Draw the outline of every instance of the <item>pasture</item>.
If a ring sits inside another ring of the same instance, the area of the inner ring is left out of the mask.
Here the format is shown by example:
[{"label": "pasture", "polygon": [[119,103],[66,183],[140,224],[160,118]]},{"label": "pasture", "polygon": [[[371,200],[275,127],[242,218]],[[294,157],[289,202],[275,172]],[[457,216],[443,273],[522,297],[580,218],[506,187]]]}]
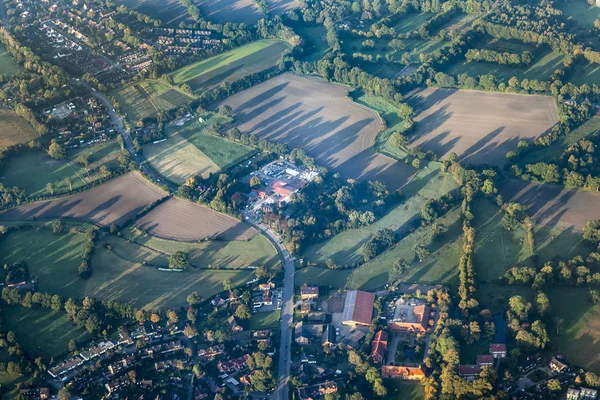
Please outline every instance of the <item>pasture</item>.
[{"label": "pasture", "polygon": [[[0,148],[10,147],[17,144],[27,143],[36,139],[40,136],[34,128],[24,119],[18,116],[15,112],[7,110],[0,110]],[[2,59],[0,54],[0,71],[2,71]]]},{"label": "pasture", "polygon": [[427,169],[421,169],[413,179],[400,191],[407,199],[393,208],[385,215],[373,224],[362,228],[345,231],[324,242],[311,245],[302,251],[302,255],[308,262],[323,263],[330,257],[337,265],[348,265],[356,263],[362,259],[361,246],[377,231],[384,228],[389,228],[398,234],[405,235],[412,228],[414,219],[419,213],[427,199],[439,197],[459,187],[450,175],[441,174],[436,163],[430,163]]},{"label": "pasture", "polygon": [[[261,19],[267,16],[260,10],[252,0],[200,0],[198,4],[203,15],[206,18],[212,21],[221,23],[232,22],[245,23],[250,25],[254,25]],[[297,0],[267,0],[270,7],[268,11],[270,15],[280,15],[298,6]]]},{"label": "pasture", "polygon": [[590,4],[585,0],[573,0],[571,1],[567,1],[557,2],[556,7],[561,10],[566,18],[572,18],[576,24],[577,24],[588,30],[593,29],[595,20],[600,18],[600,9],[594,4]]},{"label": "pasture", "polygon": [[600,200],[600,194],[567,188],[557,185],[530,183],[514,179],[505,181],[500,185],[499,190],[505,201],[516,201],[527,207],[527,212],[537,224],[543,225],[554,228],[581,230],[587,221],[600,218],[600,208],[597,204]]},{"label": "pasture", "polygon": [[0,213],[0,221],[50,220],[59,218],[91,222],[103,226],[114,224],[121,225],[136,215],[146,206],[166,196],[164,192],[137,173],[131,172],[118,177],[84,192],[54,200],[23,205]]},{"label": "pasture", "polygon": [[257,235],[246,241],[222,241],[182,242],[167,240],[151,236],[133,226],[122,231],[123,237],[136,243],[161,253],[171,254],[177,251],[182,251],[186,253],[190,262],[194,266],[204,268],[212,266],[219,269],[242,269],[251,266],[263,265],[270,269],[279,265],[279,258],[274,247],[268,239],[262,235]]},{"label": "pasture", "polygon": [[29,353],[33,358],[42,357],[46,363],[50,362],[50,358],[59,356],[68,352],[69,340],[74,339],[79,343],[85,343],[93,338],[86,330],[78,328],[73,322],[68,319],[65,312],[46,309],[32,309],[20,306],[2,306],[2,315],[6,330],[15,332],[23,349]]},{"label": "pasture", "polygon": [[[111,169],[118,167],[117,159],[120,154],[120,147],[115,141],[96,145],[67,150],[67,159],[63,161],[51,159],[46,152],[38,149],[32,149],[10,158],[1,172],[2,177],[0,182],[7,186],[16,186],[24,190],[26,194],[31,196],[50,195],[46,187],[47,183],[53,183],[55,193],[68,193],[71,188],[75,190],[83,186],[87,183],[95,181],[101,177],[98,171],[99,167],[103,165]],[[85,168],[79,165],[74,161],[82,154],[87,155],[90,164]],[[67,178],[71,180],[71,186],[66,182]],[[95,172],[89,174],[90,170]]]},{"label": "pasture", "polygon": [[[389,28],[394,28],[397,33],[409,33],[418,29],[422,24],[426,22],[435,15],[432,13],[422,12],[424,13],[420,13],[396,14],[392,19],[393,25]],[[393,18],[397,18],[396,22]]]},{"label": "pasture", "polygon": [[351,101],[348,97],[349,87],[327,83],[319,78],[286,73],[230,97],[222,103],[232,107],[236,116],[234,124],[243,132],[256,135],[267,140],[286,143],[291,148],[302,148],[321,165],[338,172],[345,178],[377,180],[383,181],[392,190],[399,188],[414,174],[415,170],[384,155],[376,153],[373,147],[377,135],[383,128],[382,120],[374,111]]},{"label": "pasture", "polygon": [[180,22],[193,23],[194,21],[188,13],[186,8],[177,0],[118,0],[118,2],[123,4],[129,8],[136,10],[153,18],[160,19],[164,26],[179,27]]},{"label": "pasture", "polygon": [[463,164],[488,164],[502,167],[506,162],[505,153],[516,148],[518,141],[523,139],[533,140],[545,132],[558,122],[556,108],[551,97],[457,90],[453,89],[428,88],[411,92],[407,97],[407,101],[415,110],[416,129],[411,135],[411,145],[420,147],[424,151],[430,150],[443,157],[454,151]]},{"label": "pasture", "polygon": [[600,64],[592,63],[576,63],[573,69],[573,73],[569,81],[570,82],[576,85],[581,85],[586,84],[590,85],[595,84],[600,81]]},{"label": "pasture", "polygon": [[22,261],[26,262],[31,276],[38,277],[39,281],[37,287],[39,291],[50,293],[60,293],[68,297],[79,298],[78,283],[79,279],[78,271],[86,240],[85,235],[72,233],[54,234],[49,227],[35,227],[31,229],[12,232],[0,238],[0,265],[11,264]]},{"label": "pasture", "polygon": [[188,201],[175,198],[171,198],[159,205],[135,223],[135,227],[155,237],[178,241],[199,241],[211,238],[218,238],[222,240],[248,240],[257,235],[258,231],[249,225],[225,214],[220,213],[202,205]]},{"label": "pasture", "polygon": [[215,114],[202,123],[196,120],[181,127],[172,125],[167,131],[168,139],[159,143],[149,143],[144,146],[144,154],[153,169],[169,180],[178,184],[183,184],[190,176],[199,175],[206,179],[211,173],[216,173],[238,163],[252,155],[256,150],[241,144],[235,143],[218,136],[205,133],[206,128],[214,123],[225,123],[225,118]]},{"label": "pasture", "polygon": [[22,68],[8,51],[4,45],[4,44],[0,43],[0,75],[7,77],[9,77],[22,70]]},{"label": "pasture", "polygon": [[171,87],[162,81],[148,79],[140,82],[133,83],[111,92],[119,104],[122,113],[126,114],[130,120],[136,121],[155,116],[160,112],[172,109],[191,101],[194,98],[175,87]]},{"label": "pasture", "polygon": [[196,95],[204,91],[215,87],[225,82],[232,82],[248,75],[266,70],[276,65],[284,51],[290,48],[290,43],[277,39],[266,39],[257,41],[207,59],[183,67],[170,74],[177,85],[188,84]]}]

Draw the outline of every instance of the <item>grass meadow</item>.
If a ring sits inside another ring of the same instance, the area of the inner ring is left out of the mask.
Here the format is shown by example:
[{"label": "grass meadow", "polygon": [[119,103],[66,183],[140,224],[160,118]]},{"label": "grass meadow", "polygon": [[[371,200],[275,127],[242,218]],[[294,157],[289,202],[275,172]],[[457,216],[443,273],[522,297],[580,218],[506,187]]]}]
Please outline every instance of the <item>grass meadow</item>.
[{"label": "grass meadow", "polygon": [[13,75],[18,72],[22,71],[22,67],[20,66],[2,43],[0,43],[0,75],[4,76],[9,77]]},{"label": "grass meadow", "polygon": [[[24,119],[18,116],[15,112],[7,110],[0,110],[0,149],[18,144],[27,143],[36,139],[40,136],[34,128]],[[0,54],[0,71],[2,71],[2,57]]]}]

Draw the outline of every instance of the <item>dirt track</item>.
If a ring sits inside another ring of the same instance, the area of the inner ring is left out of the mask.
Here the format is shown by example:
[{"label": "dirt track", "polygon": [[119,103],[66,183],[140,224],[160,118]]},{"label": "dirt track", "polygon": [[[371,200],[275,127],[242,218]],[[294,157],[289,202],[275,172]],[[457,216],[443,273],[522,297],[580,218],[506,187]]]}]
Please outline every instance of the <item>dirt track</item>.
[{"label": "dirt track", "polygon": [[225,240],[248,240],[259,233],[254,228],[231,217],[208,208],[188,201],[173,198],[161,204],[136,222],[136,227],[154,236],[162,238],[180,241],[193,241],[216,237]]},{"label": "dirt track", "polygon": [[517,142],[522,139],[530,141],[538,137],[559,121],[552,97],[542,96],[535,96],[447,89],[428,88],[414,91],[406,99],[416,110],[416,130],[411,136],[413,145],[420,146],[424,151],[431,150],[442,157],[454,151],[458,154],[460,160],[467,164],[488,164],[501,166],[506,163],[506,152],[517,149]]},{"label": "dirt track", "polygon": [[572,189],[567,189],[562,186],[530,183],[517,180],[510,180],[500,185],[499,189],[505,202],[516,201],[528,207],[528,214],[533,217],[536,223],[558,228],[581,230],[587,221],[600,218],[600,194]]},{"label": "dirt track", "polygon": [[73,219],[92,222],[104,226],[115,224],[120,225],[133,217],[149,204],[166,196],[164,192],[145,179],[137,173],[133,172],[121,176],[87,191],[64,198],[50,201],[30,204],[22,206],[0,213],[0,221],[16,221],[36,219],[47,220],[60,218]]},{"label": "dirt track", "polygon": [[232,96],[223,102],[234,109],[236,126],[243,132],[254,134],[269,140],[286,143],[290,149],[302,148],[321,165],[339,172],[344,178],[365,178],[371,180],[380,180],[386,183],[390,189],[400,188],[414,172],[413,168],[373,151],[372,147],[376,136],[383,128],[382,122],[374,111],[353,102],[347,98],[349,89],[345,86],[327,83],[318,78],[301,76],[287,73]]}]

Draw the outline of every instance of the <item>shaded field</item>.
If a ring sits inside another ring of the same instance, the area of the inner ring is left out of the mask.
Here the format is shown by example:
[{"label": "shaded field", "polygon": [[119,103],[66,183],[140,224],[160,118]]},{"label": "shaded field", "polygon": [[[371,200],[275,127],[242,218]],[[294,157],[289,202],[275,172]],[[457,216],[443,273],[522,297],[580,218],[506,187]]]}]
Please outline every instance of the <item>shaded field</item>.
[{"label": "shaded field", "polygon": [[201,123],[197,119],[183,127],[173,126],[167,130],[168,136],[167,140],[156,144],[151,143],[144,145],[144,154],[154,169],[167,179],[182,185],[190,176],[199,175],[205,178],[212,173],[216,173],[247,158],[257,150],[225,139],[221,137],[205,133],[206,128],[212,124],[226,122],[224,118],[216,115]]},{"label": "shaded field", "polygon": [[362,245],[374,234],[380,229],[387,228],[404,235],[412,228],[414,219],[420,212],[427,199],[440,197],[444,194],[455,190],[458,186],[450,175],[441,174],[437,168],[437,163],[430,163],[428,168],[420,170],[413,180],[402,189],[402,193],[407,200],[391,209],[387,214],[371,225],[358,229],[349,230],[341,233],[324,242],[309,246],[302,252],[302,256],[310,262],[324,263],[330,257],[337,265],[348,265],[358,262],[362,259],[361,250]]},{"label": "shaded field", "polygon": [[181,241],[198,241],[210,238],[218,238],[222,240],[248,240],[257,235],[258,231],[249,225],[239,221],[234,218],[198,204],[184,200],[173,198],[161,204],[136,222],[135,227],[151,235],[166,239]]},{"label": "shaded field", "polygon": [[279,310],[269,312],[262,312],[253,314],[250,323],[250,329],[253,330],[276,329],[280,328],[280,319],[281,311]]},{"label": "shaded field", "polygon": [[600,117],[592,117],[592,118],[576,129],[568,134],[561,137],[550,146],[529,153],[519,159],[519,164],[523,165],[541,162],[545,162],[547,163],[557,161],[562,154],[568,147],[582,139],[595,133],[600,130]]},{"label": "shaded field", "polygon": [[590,84],[595,84],[600,81],[600,64],[592,63],[577,63],[574,67],[572,75],[568,81],[576,85]]},{"label": "shaded field", "polygon": [[390,27],[393,27],[397,33],[408,33],[418,29],[420,26],[434,16],[433,13],[422,12],[424,13],[411,13],[404,15],[396,14],[396,16],[400,18]]},{"label": "shaded field", "polygon": [[425,398],[425,390],[423,385],[419,383],[408,382],[401,380],[385,380],[386,386],[392,386],[392,391],[388,395],[388,399],[399,400],[421,400]]},{"label": "shaded field", "polygon": [[[111,169],[118,168],[118,157],[120,153],[120,147],[115,141],[91,146],[82,147],[75,149],[68,149],[67,154],[67,160],[63,161],[51,159],[46,152],[38,149],[29,150],[14,157],[10,157],[1,173],[2,177],[0,182],[9,187],[16,186],[24,190],[26,194],[31,196],[50,195],[46,185],[51,182],[54,186],[55,193],[67,193],[71,188],[75,190],[102,177],[98,170],[103,165]],[[88,155],[89,165],[85,168],[74,162],[82,154]],[[64,180],[71,179],[71,186]],[[91,175],[88,170],[96,170]]]},{"label": "shaded field", "polygon": [[6,306],[2,306],[2,315],[7,330],[14,331],[22,348],[35,358],[43,357],[45,362],[50,362],[50,357],[55,357],[68,352],[69,340],[74,339],[79,343],[85,343],[93,338],[86,330],[77,327],[73,322],[68,319],[65,312],[45,309],[31,309],[20,306]]},{"label": "shaded field", "polygon": [[554,227],[550,227],[542,225],[537,225],[534,229],[534,233],[536,245],[536,250],[538,254],[538,267],[542,267],[544,262],[559,259],[564,260],[571,259],[579,255],[585,258],[594,250],[594,246],[589,242],[584,240],[581,232],[570,229],[563,229]]},{"label": "shaded field", "polygon": [[552,313],[562,320],[558,335],[555,319],[553,326],[548,329],[552,344],[558,347],[559,351],[567,356],[569,361],[588,370],[600,373],[600,305],[594,305],[590,302],[587,288],[551,288],[546,292],[551,301]]},{"label": "shaded field", "polygon": [[[184,272],[172,272],[162,271],[142,263],[153,265],[163,266],[168,264],[168,258],[164,255],[145,247],[114,237],[106,237],[94,253],[92,263],[94,270],[92,277],[82,283],[82,296],[87,295],[103,300],[116,300],[126,302],[131,302],[134,306],[149,309],[177,308],[186,304],[186,297],[194,291],[200,293],[204,299],[223,291],[223,280],[230,279],[235,287],[243,285],[253,277],[253,270],[203,270],[198,268],[190,267]],[[105,242],[112,246],[112,250],[108,250],[103,246]]]},{"label": "shaded field", "polygon": [[503,213],[498,206],[487,199],[479,198],[474,201],[473,207],[476,235],[474,256],[473,260],[478,282],[485,282],[489,283],[503,276],[507,270],[513,267],[533,266],[524,248],[523,241],[525,237],[525,233],[521,227],[515,227],[509,232],[502,224]]},{"label": "shaded field", "polygon": [[[223,23],[230,22],[238,22],[254,25],[261,19],[267,17],[255,4],[252,0],[200,0],[198,4],[203,15],[209,20]],[[280,15],[298,6],[297,0],[266,0],[270,7],[269,14],[274,15]]]},{"label": "shaded field", "polygon": [[499,190],[505,201],[517,201],[528,208],[527,212],[533,218],[536,223],[552,227],[567,229],[581,230],[587,221],[600,218],[600,195],[590,192],[568,189],[558,185],[532,183],[511,179],[500,184]]},{"label": "shaded field", "polygon": [[585,0],[574,0],[570,1],[565,1],[557,2],[556,6],[562,11],[565,17],[570,17],[579,25],[589,30],[593,28],[595,20],[600,18],[600,9],[594,4],[590,4]]},{"label": "shaded field", "polygon": [[225,82],[233,82],[247,75],[263,71],[277,65],[282,53],[291,46],[288,42],[277,39],[267,39],[254,42],[224,53],[178,69],[170,74],[177,85],[188,84],[196,95],[204,91],[217,86]]},{"label": "shaded field", "polygon": [[160,112],[170,110],[188,102],[193,99],[193,97],[160,81],[148,79],[128,85],[111,93],[116,99],[120,106],[121,111],[128,116],[129,119],[135,121],[154,116]]},{"label": "shaded field", "polygon": [[303,148],[307,154],[315,158],[318,164],[337,171],[345,178],[360,178],[383,181],[392,190],[400,188],[416,170],[384,155],[375,152],[373,148],[376,136],[384,128],[381,119],[374,111],[351,101],[348,97],[349,87],[327,83],[319,78],[302,76],[286,73],[232,96],[222,103],[231,105],[236,115],[235,125],[243,132],[257,135],[268,140],[285,143],[291,148]]},{"label": "shaded field", "polygon": [[129,8],[134,9],[153,18],[161,20],[164,26],[168,26],[179,27],[180,22],[184,22],[189,23],[194,21],[188,13],[186,8],[180,4],[178,0],[118,0],[117,2],[123,4]]},{"label": "shaded field", "polygon": [[0,75],[7,77],[9,77],[22,70],[21,66],[17,64],[16,60],[13,57],[7,50],[4,44],[0,43]]},{"label": "shaded field", "polygon": [[198,267],[206,268],[212,266],[221,269],[238,269],[262,265],[270,269],[279,265],[279,258],[275,249],[269,240],[262,235],[257,235],[246,241],[224,241],[220,240],[197,242],[180,242],[163,239],[151,236],[131,226],[122,232],[124,238],[162,253],[171,254],[177,251],[182,251],[186,253],[191,264]]},{"label": "shaded field", "polygon": [[[34,128],[24,119],[18,116],[15,112],[7,110],[0,110],[0,148],[12,146],[17,144],[26,143],[38,138],[40,136]],[[4,74],[2,56],[0,53],[0,75]],[[0,52],[3,50],[0,46]]]},{"label": "shaded field", "polygon": [[413,91],[407,98],[407,102],[413,106],[416,112],[416,129],[411,138],[413,146],[418,146],[425,151],[430,150],[441,156],[446,156],[452,152],[458,154],[459,160],[466,164],[489,164],[499,166],[506,164],[506,153],[516,148],[519,140],[532,140],[538,137],[559,121],[552,97],[518,95],[499,93],[468,91],[452,89],[429,88]]},{"label": "shaded field", "polygon": [[104,226],[115,224],[120,225],[133,217],[146,206],[166,196],[164,192],[146,180],[138,173],[132,172],[121,176],[85,192],[54,200],[29,204],[14,208],[0,213],[0,221],[19,221],[35,219],[44,220],[60,218],[88,221]]},{"label": "shaded field", "polygon": [[30,275],[39,279],[37,289],[42,292],[51,293],[60,293],[68,297],[79,298],[79,283],[78,268],[82,260],[86,238],[84,234],[67,233],[63,234],[55,234],[48,228],[36,228],[29,230],[23,230],[12,232],[0,238],[0,264],[5,265],[23,261],[27,263]]},{"label": "shaded field", "polygon": [[477,286],[476,297],[480,304],[481,309],[490,309],[493,314],[500,313],[504,314],[504,313],[509,307],[508,302],[511,297],[517,295],[523,296],[528,301],[534,303],[535,293],[531,287],[490,283],[482,283]]}]

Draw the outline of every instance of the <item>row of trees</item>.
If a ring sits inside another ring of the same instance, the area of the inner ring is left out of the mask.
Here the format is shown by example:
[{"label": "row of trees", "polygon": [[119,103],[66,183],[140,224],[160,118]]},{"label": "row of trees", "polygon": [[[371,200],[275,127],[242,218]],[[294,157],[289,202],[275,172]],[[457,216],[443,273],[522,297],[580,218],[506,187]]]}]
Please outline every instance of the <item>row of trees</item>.
[{"label": "row of trees", "polygon": [[525,51],[520,54],[505,52],[501,52],[485,49],[469,49],[465,55],[467,62],[477,62],[481,61],[503,65],[521,65],[528,66],[532,61],[532,57],[531,52]]}]

